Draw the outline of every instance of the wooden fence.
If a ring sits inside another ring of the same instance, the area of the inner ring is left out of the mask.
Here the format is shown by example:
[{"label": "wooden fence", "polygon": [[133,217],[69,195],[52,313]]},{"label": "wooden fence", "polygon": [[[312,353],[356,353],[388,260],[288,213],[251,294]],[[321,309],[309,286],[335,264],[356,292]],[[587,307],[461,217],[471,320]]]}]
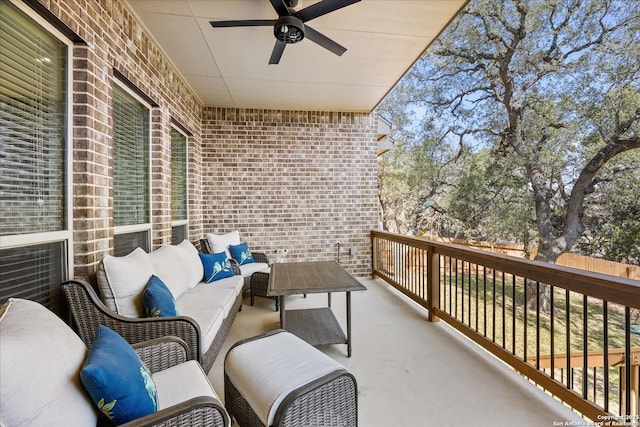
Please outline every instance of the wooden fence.
[{"label": "wooden fence", "polygon": [[[583,270],[638,280],[640,280],[640,266],[626,264],[590,257],[569,253],[565,253],[560,256],[556,263],[558,265],[576,268]],[[420,236],[429,240],[457,244],[476,249],[485,250],[506,255],[523,257],[524,255],[524,248],[520,245],[501,244],[486,242],[469,242],[459,239],[435,237],[431,236]],[[535,248],[530,250],[530,258],[533,259],[537,250]]]}]

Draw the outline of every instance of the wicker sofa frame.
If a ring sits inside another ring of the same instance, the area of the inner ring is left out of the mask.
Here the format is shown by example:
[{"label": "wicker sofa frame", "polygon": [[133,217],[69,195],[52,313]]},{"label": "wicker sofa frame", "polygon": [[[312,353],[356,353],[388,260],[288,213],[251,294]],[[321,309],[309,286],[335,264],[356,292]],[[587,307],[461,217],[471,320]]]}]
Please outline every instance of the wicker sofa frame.
[{"label": "wicker sofa frame", "polygon": [[[357,392],[357,383],[355,377],[346,370],[337,370],[298,388],[289,393],[280,404],[276,412],[272,426],[285,427],[331,426],[357,427],[358,423]],[[231,417],[242,427],[266,427],[258,417],[249,404],[232,383],[225,371],[224,378],[224,384],[225,406]],[[251,341],[282,332],[284,330],[275,330],[268,333],[240,341],[234,344],[229,351],[235,347]]]},{"label": "wicker sofa frame", "polygon": [[250,279],[250,305],[253,306],[254,304],[254,300],[256,296],[274,300],[275,302],[275,311],[279,311],[279,297],[275,296],[268,296],[268,289],[270,274],[265,272],[255,272]]},{"label": "wicker sofa frame", "polygon": [[167,336],[176,336],[184,340],[190,352],[192,358],[199,361],[205,372],[209,371],[221,349],[238,312],[241,308],[242,294],[238,295],[231,310],[219,329],[214,340],[208,349],[201,349],[200,328],[196,321],[186,316],[147,318],[133,318],[120,315],[112,311],[100,300],[95,289],[88,283],[78,280],[70,280],[62,283],[62,291],[66,301],[73,326],[84,343],[90,347],[95,339],[98,325],[102,324],[117,332],[131,344]]}]

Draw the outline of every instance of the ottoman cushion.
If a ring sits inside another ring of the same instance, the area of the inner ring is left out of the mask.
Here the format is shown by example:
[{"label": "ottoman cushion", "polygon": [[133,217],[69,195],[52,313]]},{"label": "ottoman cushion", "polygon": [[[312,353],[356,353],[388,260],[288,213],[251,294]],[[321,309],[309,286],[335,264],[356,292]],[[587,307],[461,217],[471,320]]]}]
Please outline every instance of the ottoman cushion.
[{"label": "ottoman cushion", "polygon": [[277,411],[281,403],[290,392],[319,378],[338,370],[344,370],[343,366],[310,345],[289,332],[281,332],[243,343],[231,349],[227,355],[224,368],[225,373],[238,391],[242,395],[258,417],[266,426],[272,425]]}]

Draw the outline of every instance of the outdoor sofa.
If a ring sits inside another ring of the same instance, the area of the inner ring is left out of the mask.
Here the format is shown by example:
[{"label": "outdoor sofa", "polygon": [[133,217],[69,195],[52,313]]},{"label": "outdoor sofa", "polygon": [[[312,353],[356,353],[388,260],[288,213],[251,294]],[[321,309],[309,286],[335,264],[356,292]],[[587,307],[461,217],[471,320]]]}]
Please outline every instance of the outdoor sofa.
[{"label": "outdoor sofa", "polygon": [[249,244],[240,240],[240,235],[238,229],[225,234],[221,234],[207,233],[205,238],[200,240],[200,248],[202,252],[211,254],[225,252],[231,260],[234,265],[240,270],[240,274],[244,277],[244,281],[243,294],[249,292],[251,305],[253,305],[256,296],[267,298],[274,300],[276,311],[279,309],[279,302],[278,297],[267,296],[270,269],[268,256],[263,252],[257,251],[250,251],[252,262],[245,262],[241,259],[236,259],[231,252],[232,247],[237,247],[242,244],[246,245],[247,250],[249,250]]},{"label": "outdoor sofa", "polygon": [[[88,352],[85,344],[60,318],[40,304],[29,300],[11,298],[0,309],[0,370],[2,377],[0,384],[0,425],[87,426],[108,425],[108,417],[116,424],[123,426],[198,426],[230,427],[230,418],[200,365],[189,357],[190,351],[184,342],[176,337],[166,337],[136,344],[132,347],[114,333],[101,326],[97,344]],[[87,378],[94,379],[96,370],[104,374],[98,387]],[[140,410],[140,403],[153,405],[148,411]]]},{"label": "outdoor sofa", "polygon": [[[72,280],[62,283],[62,290],[68,305],[72,320],[81,339],[89,346],[93,343],[98,325],[102,324],[117,332],[131,344],[169,335],[177,336],[186,342],[191,352],[201,364],[205,372],[209,371],[227,336],[237,313],[241,309],[243,281],[238,269],[233,268],[233,275],[206,284],[203,262],[196,248],[186,240],[177,245],[166,245],[148,254],[139,248],[126,256],[118,257],[108,255],[98,264],[97,281],[100,298],[92,286],[82,281]],[[170,291],[175,301],[175,307],[178,315],[166,317],[147,317],[143,305],[143,294],[153,275],[159,278]]]},{"label": "outdoor sofa", "polygon": [[[200,248],[203,253],[220,253],[225,252],[232,263],[238,267],[244,279],[244,293],[249,292],[251,278],[254,273],[259,272],[264,272],[269,273],[270,269],[267,255],[263,252],[250,250],[249,243],[241,241],[239,231],[235,230],[228,233],[222,234],[207,233],[205,238],[200,240]],[[252,262],[246,262],[233,256],[230,247],[237,247],[244,243],[253,258]]]}]

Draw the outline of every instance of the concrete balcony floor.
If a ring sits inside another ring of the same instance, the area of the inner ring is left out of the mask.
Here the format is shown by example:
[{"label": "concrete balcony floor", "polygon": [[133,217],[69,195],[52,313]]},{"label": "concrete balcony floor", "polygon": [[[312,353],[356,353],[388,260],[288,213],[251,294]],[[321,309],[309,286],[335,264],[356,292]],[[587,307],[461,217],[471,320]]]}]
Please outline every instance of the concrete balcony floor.
[{"label": "concrete balcony floor", "polygon": [[[324,352],[345,366],[357,378],[359,395],[359,425],[363,427],[464,426],[520,426],[587,425],[584,419],[521,377],[504,364],[473,344],[443,322],[432,323],[427,321],[426,311],[398,293],[383,281],[362,279],[368,291],[352,293],[352,358],[346,356],[346,345],[338,345],[319,347]],[[279,328],[279,315],[274,310],[274,301],[256,297],[255,305],[251,307],[247,298],[233,326],[225,345],[208,375],[219,395],[223,400],[223,360],[228,348],[236,341]],[[326,294],[321,295],[293,296],[287,299],[287,309],[324,306],[327,302]],[[344,330],[346,321],[344,293],[333,294],[332,307]]]}]

